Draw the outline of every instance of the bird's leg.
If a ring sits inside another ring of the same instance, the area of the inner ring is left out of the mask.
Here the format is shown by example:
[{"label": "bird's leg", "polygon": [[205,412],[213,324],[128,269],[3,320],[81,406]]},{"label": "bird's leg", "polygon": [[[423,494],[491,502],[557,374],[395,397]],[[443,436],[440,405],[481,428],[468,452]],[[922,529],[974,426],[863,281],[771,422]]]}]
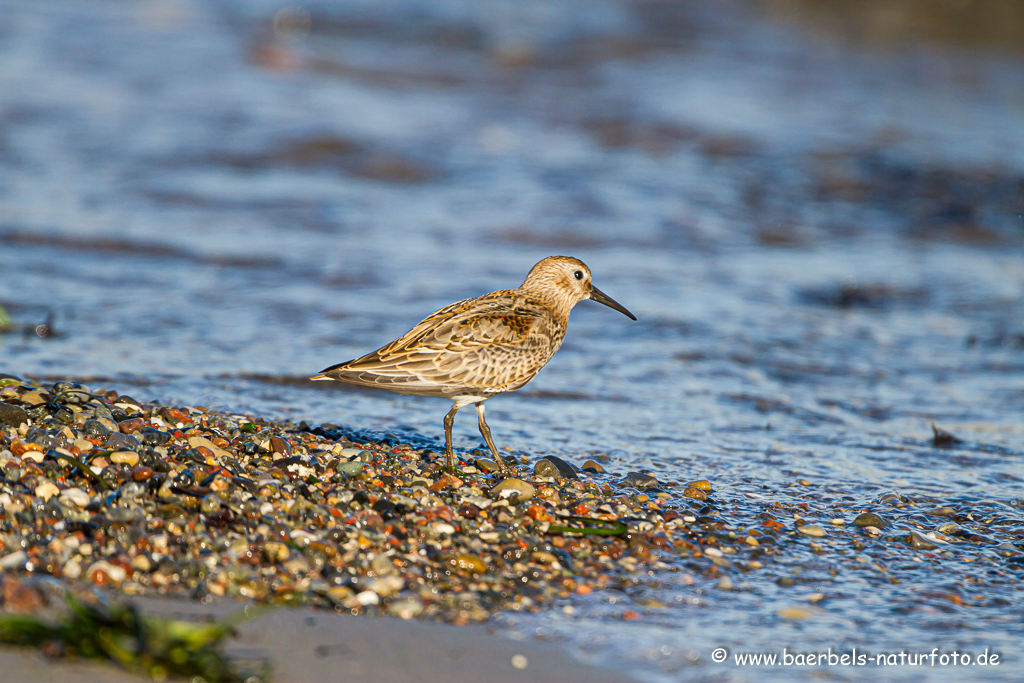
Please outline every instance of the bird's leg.
[{"label": "bird's leg", "polygon": [[452,446],[452,428],[455,416],[459,408],[459,404],[454,404],[452,408],[447,414],[444,419],[445,440],[446,452],[446,468],[449,473],[454,473],[456,464]]},{"label": "bird's leg", "polygon": [[503,459],[500,455],[493,441],[490,430],[485,420],[484,413],[484,404],[482,401],[476,404],[479,421],[479,429],[487,444],[502,474],[509,474],[509,469]]}]

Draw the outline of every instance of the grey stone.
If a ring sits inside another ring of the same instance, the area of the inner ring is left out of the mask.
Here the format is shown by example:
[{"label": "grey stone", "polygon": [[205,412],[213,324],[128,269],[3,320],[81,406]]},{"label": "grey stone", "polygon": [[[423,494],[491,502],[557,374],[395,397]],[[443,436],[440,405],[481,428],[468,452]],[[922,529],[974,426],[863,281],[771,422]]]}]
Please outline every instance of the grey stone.
[{"label": "grey stone", "polygon": [[19,427],[20,425],[29,421],[27,414],[22,408],[4,402],[0,402],[0,423],[12,427]]}]

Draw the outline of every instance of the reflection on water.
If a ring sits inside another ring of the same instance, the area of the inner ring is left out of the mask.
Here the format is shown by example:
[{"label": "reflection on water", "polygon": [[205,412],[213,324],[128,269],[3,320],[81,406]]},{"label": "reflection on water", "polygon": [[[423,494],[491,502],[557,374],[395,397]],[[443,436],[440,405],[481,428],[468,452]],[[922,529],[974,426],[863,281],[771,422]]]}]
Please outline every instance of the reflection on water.
[{"label": "reflection on water", "polygon": [[[809,39],[788,23],[766,23],[745,4],[648,2],[404,3],[314,3],[282,13],[273,2],[165,3],[3,3],[0,37],[0,301],[14,323],[32,330],[52,313],[55,336],[0,334],[0,371],[43,377],[75,377],[149,397],[437,438],[445,402],[326,387],[300,378],[379,346],[447,302],[520,283],[531,264],[550,253],[570,253],[588,262],[599,285],[641,318],[627,325],[601,306],[579,305],[562,351],[530,386],[488,403],[496,441],[532,457],[551,452],[574,462],[606,454],[613,481],[630,470],[649,469],[664,483],[709,478],[716,490],[704,514],[722,517],[740,534],[778,524],[784,531],[757,553],[762,569],[728,556],[708,574],[673,556],[658,571],[550,614],[503,619],[510,632],[561,635],[580,656],[628,664],[650,680],[811,677],[814,671],[739,670],[710,663],[710,650],[963,648],[1004,652],[1000,675],[1019,679],[1021,622],[1024,323],[1024,137],[1020,123],[1024,67],[1017,58],[940,53],[877,54]],[[956,678],[956,671],[872,670],[887,680]],[[890,523],[876,538],[852,524],[866,510]],[[479,446],[470,420],[455,426],[458,446]],[[930,536],[933,552],[906,545],[910,529]],[[789,532],[809,523],[827,530],[820,540]],[[934,444],[932,422],[963,441]]]}]

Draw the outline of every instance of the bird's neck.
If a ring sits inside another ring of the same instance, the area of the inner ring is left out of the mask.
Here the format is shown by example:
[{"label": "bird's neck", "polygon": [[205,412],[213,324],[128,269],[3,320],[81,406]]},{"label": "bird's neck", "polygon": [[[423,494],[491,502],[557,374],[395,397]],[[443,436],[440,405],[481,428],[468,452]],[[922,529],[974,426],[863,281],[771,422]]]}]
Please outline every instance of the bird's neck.
[{"label": "bird's neck", "polygon": [[569,314],[576,302],[574,298],[563,290],[548,283],[540,286],[527,280],[518,290],[519,293],[538,303],[551,311],[556,319],[563,327],[567,325]]}]

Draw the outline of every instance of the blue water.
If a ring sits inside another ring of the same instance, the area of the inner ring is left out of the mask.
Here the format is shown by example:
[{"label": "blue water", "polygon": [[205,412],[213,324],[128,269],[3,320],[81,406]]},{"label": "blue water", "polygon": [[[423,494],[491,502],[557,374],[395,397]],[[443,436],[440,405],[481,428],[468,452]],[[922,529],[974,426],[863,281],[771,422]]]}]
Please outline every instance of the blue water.
[{"label": "blue water", "polygon": [[[531,458],[551,452],[574,462],[605,453],[612,471],[648,470],[664,481],[711,480],[717,512],[741,534],[771,514],[792,528],[795,514],[830,531],[816,553],[809,538],[789,537],[759,570],[727,569],[735,590],[671,557],[630,585],[588,596],[540,616],[506,615],[495,621],[513,637],[557,637],[579,658],[620,665],[651,681],[877,677],[883,680],[962,680],[963,668],[743,668],[710,660],[717,645],[736,652],[872,650],[997,650],[1004,658],[983,677],[1019,680],[1024,667],[1015,650],[1021,641],[1024,472],[1024,62],[1017,56],[933,45],[887,50],[840,43],[799,25],[768,22],[755,6],[735,3],[497,2],[309,3],[300,11],[265,2],[0,2],[0,303],[27,333],[0,334],[0,371],[40,378],[74,377],[150,399],[439,437],[447,402],[353,391],[301,379],[381,345],[449,301],[518,285],[532,264],[553,252],[586,260],[599,287],[637,314],[638,323],[586,301],[574,311],[566,344],[533,384],[487,403],[495,441]],[[951,542],[928,556],[886,535],[875,541],[849,525],[862,510],[883,512],[902,530],[933,531],[950,519],[923,514],[944,505],[985,542]],[[474,419],[456,422],[457,446],[479,447]],[[949,449],[932,446],[932,422],[963,440]],[[43,339],[30,330],[51,316],[55,336]]]}]

